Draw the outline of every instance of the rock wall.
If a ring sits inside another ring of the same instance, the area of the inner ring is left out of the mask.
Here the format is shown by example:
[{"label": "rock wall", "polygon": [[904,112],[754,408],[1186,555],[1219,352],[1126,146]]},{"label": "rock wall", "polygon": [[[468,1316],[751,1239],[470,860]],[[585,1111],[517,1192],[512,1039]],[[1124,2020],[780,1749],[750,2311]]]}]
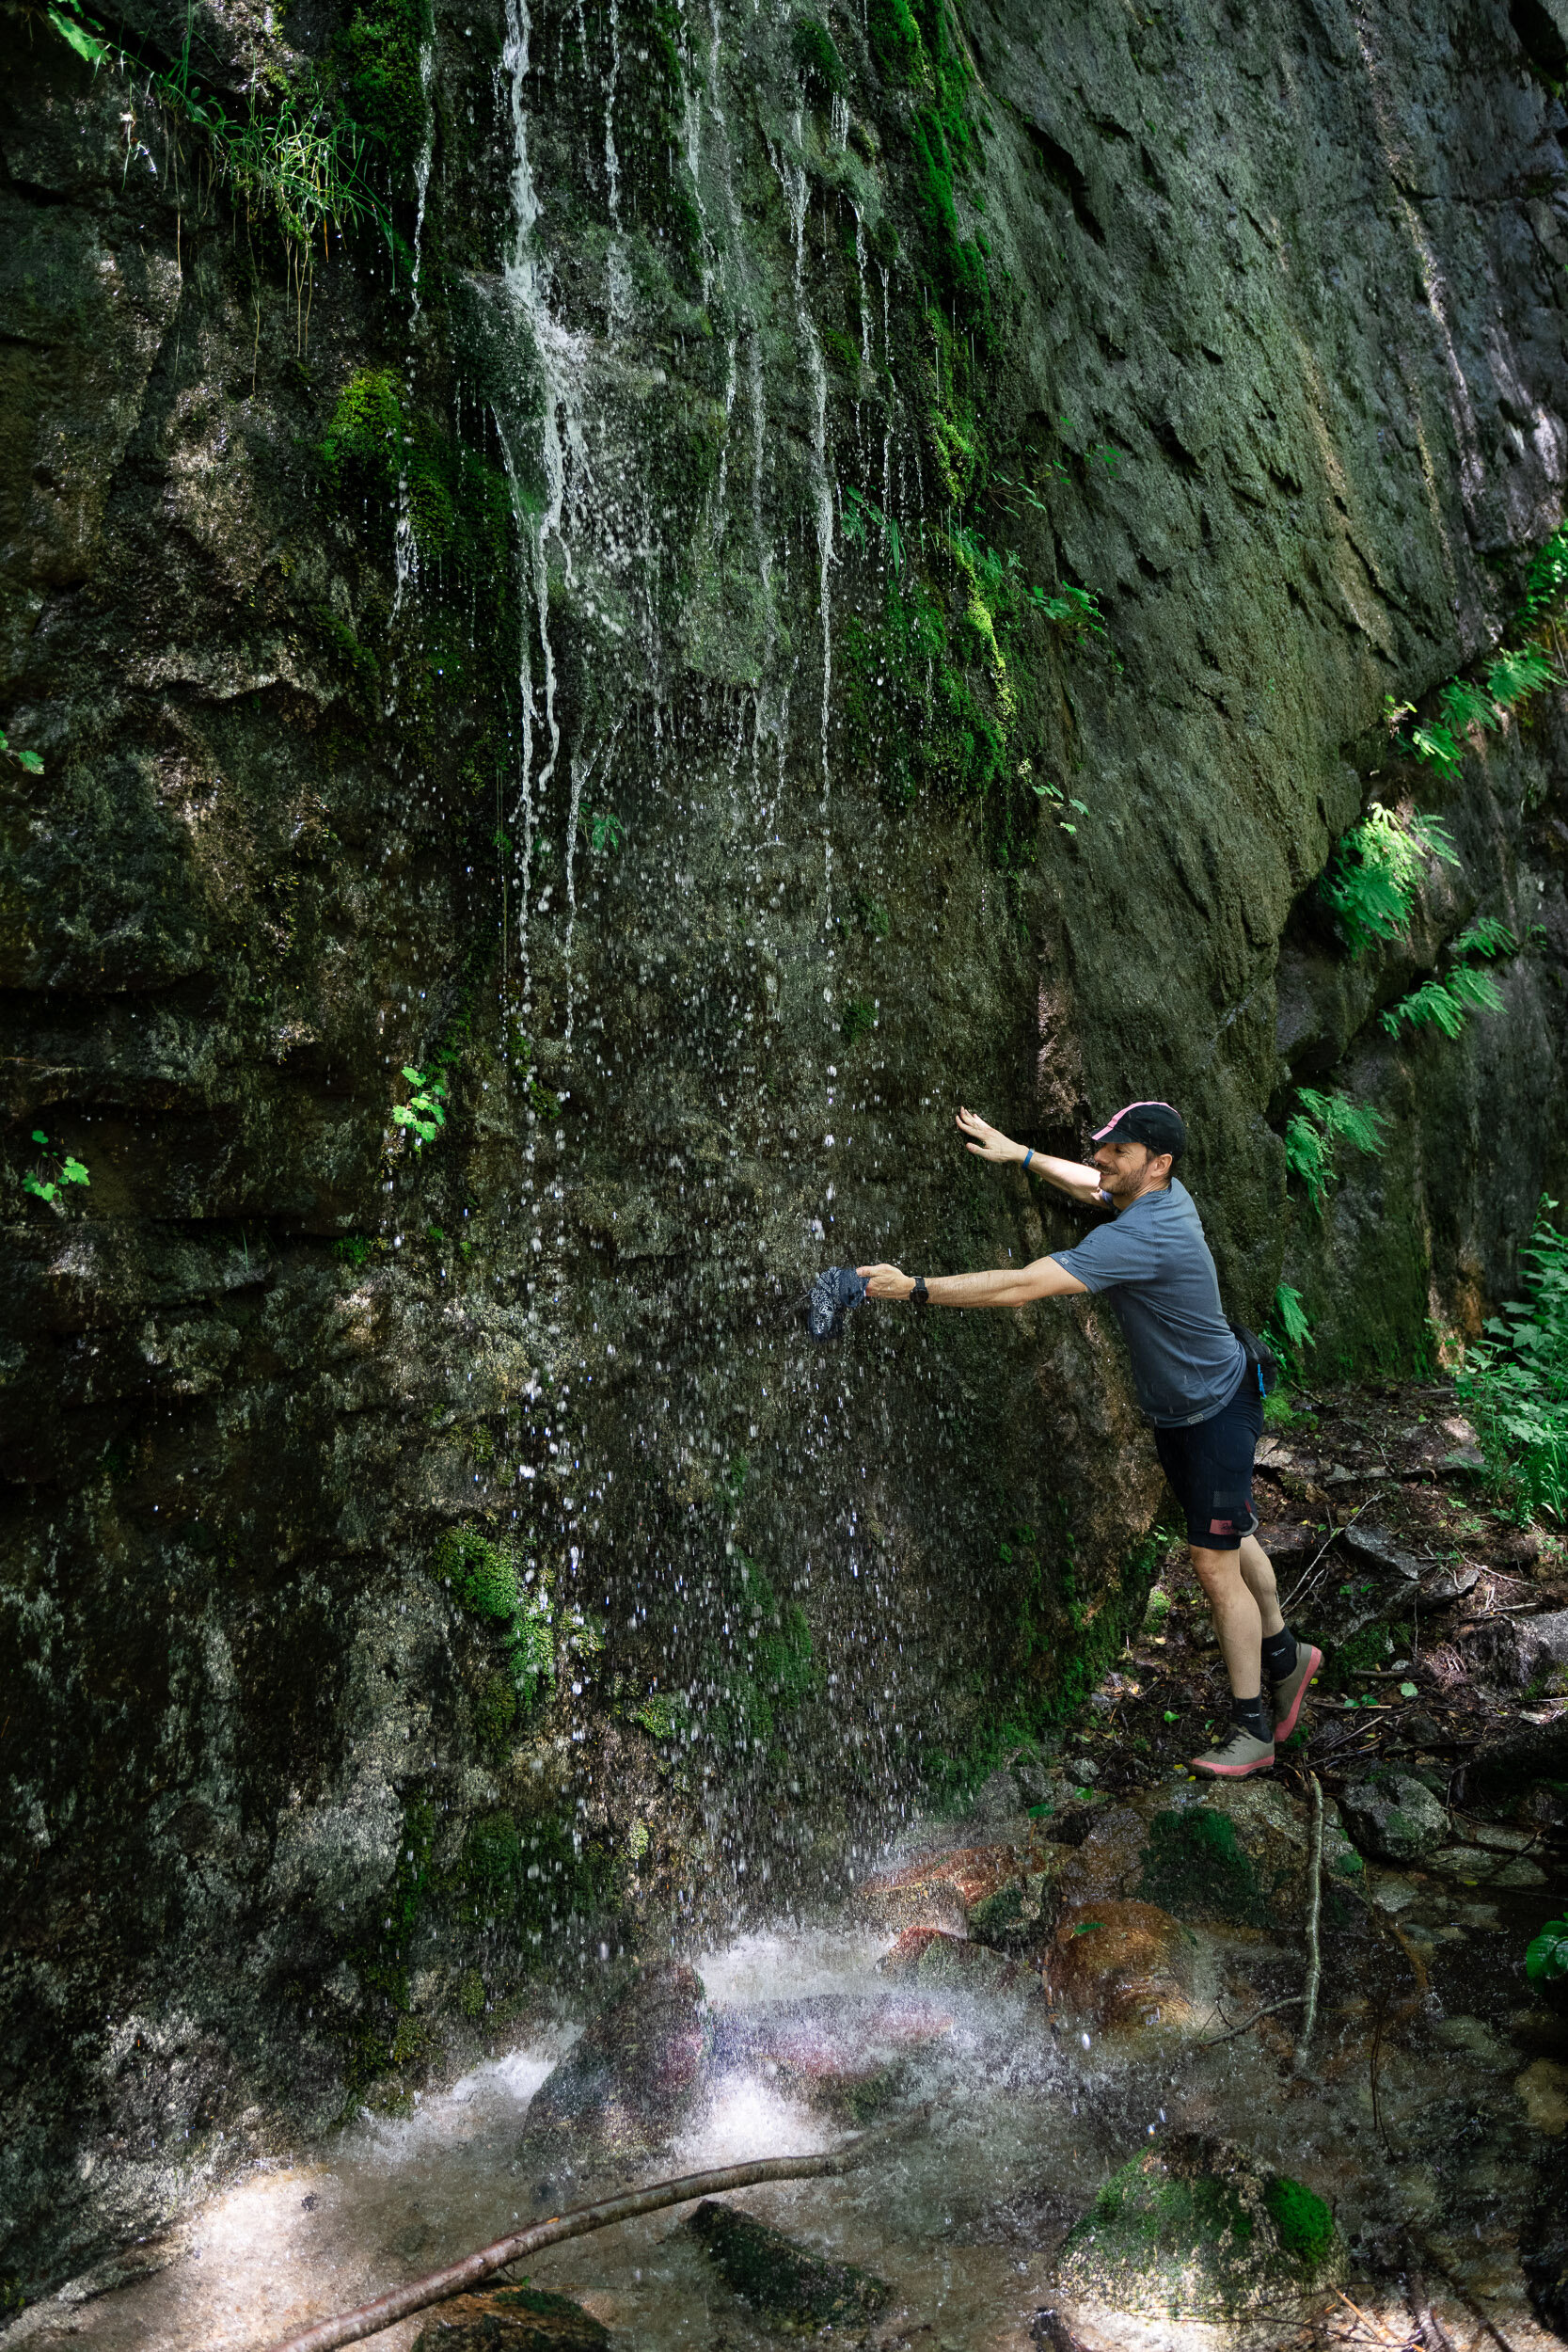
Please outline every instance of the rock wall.
[{"label": "rock wall", "polygon": [[[1543,694],[1442,781],[1391,739],[1383,713],[1488,654],[1564,501],[1563,119],[1502,8],[975,6],[769,10],[359,0],[268,20],[231,0],[183,9],[82,17],[96,70],[37,11],[14,15],[0,103],[5,766],[5,1629],[7,2252],[21,2294],[158,2219],[236,2156],[399,2095],[566,1972],[839,1879],[923,1781],[1073,1703],[1136,1604],[1159,1483],[1105,1320],[1090,1307],[947,1320],[868,1310],[835,1349],[812,1350],[788,1310],[821,1261],[889,1252],[912,1268],[999,1263],[1068,1242],[1074,1220],[955,1149],[958,1100],[1050,1149],[1081,1149],[1091,1112],[1156,1092],[1188,1112],[1197,1193],[1234,1311],[1260,1320],[1286,1269],[1313,1314],[1322,1362],[1410,1359],[1429,1322],[1471,1328],[1562,1161],[1561,712]],[[1333,845],[1375,792],[1443,814],[1464,863],[1432,869],[1408,942],[1350,960],[1317,895]],[[236,126],[280,109],[366,141],[349,196],[382,214],[287,243],[275,165],[189,120],[195,74]],[[1477,910],[1539,931],[1504,971],[1506,1011],[1397,1045],[1376,1021]],[[1352,1167],[1322,1219],[1286,1190],[1281,1128],[1301,1084],[1338,1086],[1391,1114],[1386,1154]],[[38,1198],[70,1152],[91,1181]]]}]

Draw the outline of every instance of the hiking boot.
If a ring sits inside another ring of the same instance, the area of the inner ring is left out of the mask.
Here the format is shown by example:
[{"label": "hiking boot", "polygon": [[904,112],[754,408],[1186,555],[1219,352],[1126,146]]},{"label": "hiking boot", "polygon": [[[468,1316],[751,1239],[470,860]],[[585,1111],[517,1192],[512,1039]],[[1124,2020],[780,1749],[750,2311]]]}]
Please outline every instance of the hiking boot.
[{"label": "hiking boot", "polygon": [[1275,1718],[1274,1740],[1280,1745],[1290,1738],[1296,1725],[1307,1689],[1323,1663],[1322,1650],[1309,1644],[1298,1644],[1296,1666],[1289,1677],[1272,1687]]},{"label": "hiking boot", "polygon": [[1258,1739],[1243,1725],[1233,1724],[1224,1744],[1191,1759],[1190,1769],[1196,1772],[1221,1777],[1240,1777],[1271,1768],[1275,1760],[1275,1750],[1273,1741]]}]

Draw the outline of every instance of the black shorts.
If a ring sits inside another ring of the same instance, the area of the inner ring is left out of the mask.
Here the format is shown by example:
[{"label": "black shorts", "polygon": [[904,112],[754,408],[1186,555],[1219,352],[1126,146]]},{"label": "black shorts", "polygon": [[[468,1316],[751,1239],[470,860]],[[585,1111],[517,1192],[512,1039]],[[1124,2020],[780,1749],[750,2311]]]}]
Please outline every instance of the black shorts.
[{"label": "black shorts", "polygon": [[1208,1550],[1233,1550],[1258,1524],[1250,1499],[1255,1449],[1262,1429],[1262,1402],[1252,1368],[1247,1366],[1229,1402],[1201,1422],[1182,1427],[1153,1429],[1159,1461],[1185,1516],[1189,1544]]}]

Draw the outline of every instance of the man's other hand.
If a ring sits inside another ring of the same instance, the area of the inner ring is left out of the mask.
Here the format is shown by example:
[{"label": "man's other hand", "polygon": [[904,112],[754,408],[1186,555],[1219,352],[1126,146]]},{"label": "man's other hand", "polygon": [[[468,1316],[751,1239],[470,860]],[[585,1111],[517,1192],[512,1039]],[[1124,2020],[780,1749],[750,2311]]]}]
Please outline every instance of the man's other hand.
[{"label": "man's other hand", "polygon": [[1023,1156],[1021,1147],[977,1115],[961,1106],[956,1115],[956,1124],[967,1137],[967,1150],[991,1162],[1005,1164],[1018,1161]]},{"label": "man's other hand", "polygon": [[912,1279],[894,1264],[880,1263],[859,1266],[856,1271],[868,1282],[867,1295],[874,1298],[901,1300],[909,1296],[913,1287]]}]

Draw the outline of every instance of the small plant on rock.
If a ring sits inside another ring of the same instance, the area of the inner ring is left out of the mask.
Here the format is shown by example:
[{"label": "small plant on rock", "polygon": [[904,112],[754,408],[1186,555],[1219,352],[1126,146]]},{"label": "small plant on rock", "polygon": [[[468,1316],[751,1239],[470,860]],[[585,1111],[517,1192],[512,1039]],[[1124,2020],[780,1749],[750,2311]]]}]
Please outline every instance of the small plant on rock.
[{"label": "small plant on rock", "polygon": [[1405,936],[1418,891],[1430,858],[1458,866],[1459,857],[1440,819],[1418,812],[1407,815],[1374,804],[1363,820],[1341,838],[1319,890],[1353,956],[1358,957],[1379,943]]},{"label": "small plant on rock", "polygon": [[24,1191],[50,1205],[55,1202],[64,1185],[90,1185],[90,1177],[84,1163],[72,1156],[52,1148],[45,1131],[33,1130],[31,1140],[40,1148],[40,1156],[31,1168],[24,1172],[22,1182]]},{"label": "small plant on rock", "polygon": [[412,1089],[408,1104],[393,1106],[392,1118],[396,1124],[413,1131],[415,1152],[435,1139],[445,1123],[446,1080],[404,1065],[402,1074]]},{"label": "small plant on rock", "polygon": [[1522,1518],[1542,1508],[1560,1518],[1568,1514],[1568,1239],[1546,1220],[1556,1202],[1544,1199],[1530,1241],[1523,1248],[1525,1297],[1506,1302],[1500,1314],[1485,1323],[1483,1339],[1469,1345],[1455,1391],[1470,1409],[1494,1483],[1513,1500]]},{"label": "small plant on rock", "polygon": [[1380,1154],[1386,1147],[1382,1132],[1386,1117],[1370,1105],[1357,1105],[1340,1091],[1328,1095],[1307,1088],[1299,1089],[1300,1109],[1286,1121],[1285,1143],[1287,1168],[1304,1183],[1314,1210],[1320,1213],[1337,1177],[1333,1163],[1336,1143],[1342,1141],[1363,1153]]}]

